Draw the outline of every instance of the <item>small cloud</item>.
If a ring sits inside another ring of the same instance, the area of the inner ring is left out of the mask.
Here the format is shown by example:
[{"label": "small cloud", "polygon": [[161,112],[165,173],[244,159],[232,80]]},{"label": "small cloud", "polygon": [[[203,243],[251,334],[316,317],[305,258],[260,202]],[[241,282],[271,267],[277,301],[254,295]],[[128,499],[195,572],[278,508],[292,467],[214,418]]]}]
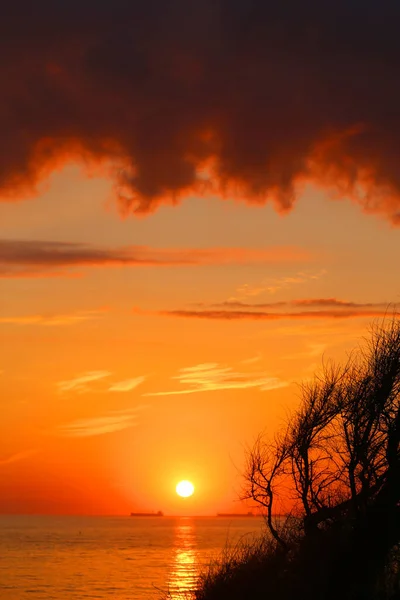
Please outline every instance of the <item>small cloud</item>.
[{"label": "small cloud", "polygon": [[78,311],[71,313],[63,314],[41,315],[28,315],[22,316],[0,317],[0,324],[21,325],[60,326],[73,325],[84,321],[101,318],[105,314],[105,309],[98,309],[100,310],[82,311]]},{"label": "small cloud", "polygon": [[295,285],[306,283],[310,281],[317,280],[326,275],[327,271],[324,269],[314,273],[299,272],[292,276],[288,276],[266,280],[257,285],[250,284],[246,283],[237,288],[235,297],[230,300],[234,301],[242,299],[240,298],[254,297],[263,294],[274,294],[283,289],[288,289]]},{"label": "small cloud", "polygon": [[262,358],[262,354],[259,354],[257,355],[241,361],[242,364],[253,364],[260,361]]},{"label": "small cloud", "polygon": [[387,303],[383,302],[375,303],[362,303],[351,301],[343,300],[335,298],[306,298],[304,299],[299,299],[293,300],[290,304],[294,306],[303,307],[333,308],[349,308],[353,309],[374,308],[383,308],[387,307]]},{"label": "small cloud", "polygon": [[108,416],[84,419],[79,419],[61,427],[59,429],[60,434],[69,437],[88,437],[110,433],[122,430],[135,425],[135,420],[133,416],[129,415],[124,416]]},{"label": "small cloud", "polygon": [[258,321],[299,320],[329,319],[337,320],[344,319],[384,317],[387,315],[387,309],[382,309],[376,308],[370,309],[360,308],[348,309],[346,308],[298,311],[273,312],[260,310],[261,305],[248,305],[246,309],[242,306],[243,310],[210,309],[206,310],[187,310],[183,309],[159,311],[158,315],[179,318],[231,321],[249,320]]},{"label": "small cloud", "polygon": [[133,427],[137,424],[137,413],[147,407],[147,405],[140,405],[134,408],[112,411],[103,416],[78,419],[62,426],[58,427],[57,433],[64,437],[89,437],[107,434]]},{"label": "small cloud", "polygon": [[39,451],[36,449],[28,449],[30,450],[21,451],[7,456],[2,458],[0,458],[0,466],[6,465],[22,461],[38,453]]},{"label": "small cloud", "polygon": [[112,375],[112,373],[108,371],[102,370],[104,371],[92,371],[84,373],[73,379],[69,380],[62,381],[57,384],[60,393],[73,391],[74,392],[82,393],[90,391],[90,386],[87,384],[97,381],[101,380]]},{"label": "small cloud", "polygon": [[145,396],[161,396],[187,394],[220,390],[258,388],[263,391],[285,387],[290,383],[269,376],[263,372],[256,373],[235,371],[230,367],[216,363],[203,363],[194,366],[180,369],[179,374],[171,378],[174,380],[178,380],[181,385],[185,386],[183,389],[155,392],[145,394]]},{"label": "small cloud", "polygon": [[219,303],[207,305],[203,303],[198,303],[194,305],[198,308],[208,309],[213,308],[232,309],[244,309],[257,310],[261,309],[276,310],[285,308],[294,309],[298,308],[305,309],[313,308],[322,309],[385,309],[389,305],[385,302],[373,303],[364,303],[342,300],[335,298],[306,298],[304,299],[296,299],[289,301],[283,301],[256,303],[250,303],[233,299]]},{"label": "small cloud", "polygon": [[110,412],[110,414],[115,415],[135,415],[139,412],[146,409],[150,408],[152,406],[149,404],[141,404],[137,405],[133,406],[135,407],[129,408],[117,409]]},{"label": "small cloud", "polygon": [[309,343],[304,351],[284,356],[281,358],[290,360],[299,359],[313,358],[322,356],[327,347],[327,343],[319,343]]},{"label": "small cloud", "polygon": [[294,246],[273,246],[261,248],[237,247],[187,248],[184,247],[156,248],[145,246],[130,246],[109,248],[77,243],[30,240],[4,240],[0,241],[0,278],[33,277],[51,277],[70,276],[75,274],[74,269],[101,267],[172,267],[234,264],[238,265],[282,263],[295,263],[313,260],[309,250]]},{"label": "small cloud", "polygon": [[121,381],[113,384],[108,388],[108,391],[113,392],[127,392],[133,390],[141,384],[146,380],[146,376],[140,376],[135,378]]}]

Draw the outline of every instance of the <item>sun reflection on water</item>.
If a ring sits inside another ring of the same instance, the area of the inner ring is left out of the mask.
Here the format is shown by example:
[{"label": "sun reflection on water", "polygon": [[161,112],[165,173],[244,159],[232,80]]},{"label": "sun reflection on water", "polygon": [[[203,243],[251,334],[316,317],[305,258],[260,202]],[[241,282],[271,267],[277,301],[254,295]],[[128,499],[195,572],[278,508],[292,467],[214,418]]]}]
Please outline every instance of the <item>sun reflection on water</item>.
[{"label": "sun reflection on water", "polygon": [[170,570],[168,582],[168,587],[171,599],[182,599],[185,593],[194,589],[197,577],[197,563],[196,540],[195,532],[192,522],[188,519],[183,519],[176,525],[175,536],[175,546],[173,563]]}]

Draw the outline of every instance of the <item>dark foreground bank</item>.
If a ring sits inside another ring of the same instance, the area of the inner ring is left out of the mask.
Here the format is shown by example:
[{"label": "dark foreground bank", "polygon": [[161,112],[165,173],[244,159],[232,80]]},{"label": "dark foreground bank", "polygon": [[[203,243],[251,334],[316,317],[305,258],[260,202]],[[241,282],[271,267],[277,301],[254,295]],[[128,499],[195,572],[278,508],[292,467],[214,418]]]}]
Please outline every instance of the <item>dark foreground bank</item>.
[{"label": "dark foreground bank", "polygon": [[304,600],[396,600],[400,599],[399,554],[397,548],[393,550],[389,558],[380,570],[380,574],[372,583],[367,570],[376,571],[376,566],[365,564],[364,577],[355,571],[349,548],[351,547],[349,536],[345,531],[337,532],[325,532],[313,539],[298,537],[299,533],[297,525],[293,522],[287,524],[287,536],[288,548],[284,549],[267,535],[251,544],[241,544],[223,557],[219,564],[215,563],[200,577],[198,589],[191,596],[191,600]]}]

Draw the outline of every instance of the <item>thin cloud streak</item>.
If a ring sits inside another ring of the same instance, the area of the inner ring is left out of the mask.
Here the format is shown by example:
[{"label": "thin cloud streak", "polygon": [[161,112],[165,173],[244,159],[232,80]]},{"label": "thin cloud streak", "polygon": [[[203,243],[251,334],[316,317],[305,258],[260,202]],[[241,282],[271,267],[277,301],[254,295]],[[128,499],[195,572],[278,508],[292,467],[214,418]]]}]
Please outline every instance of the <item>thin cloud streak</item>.
[{"label": "thin cloud streak", "polygon": [[292,354],[286,355],[281,357],[282,359],[291,360],[295,360],[299,359],[320,357],[322,356],[327,347],[327,343],[317,342],[312,343],[308,343],[305,350]]},{"label": "thin cloud streak", "polygon": [[0,466],[11,464],[22,461],[38,453],[40,451],[37,449],[31,449],[27,450],[15,453],[0,459]]},{"label": "thin cloud streak", "polygon": [[260,303],[249,303],[233,300],[226,301],[209,305],[212,308],[241,309],[250,309],[254,310],[263,309],[276,309],[288,307],[302,307],[306,308],[310,307],[327,308],[335,308],[344,309],[348,308],[355,309],[382,309],[388,306],[388,302],[370,303],[360,303],[342,300],[334,298],[307,298],[305,299],[297,299],[290,301],[283,301]]},{"label": "thin cloud streak", "polygon": [[138,413],[143,409],[148,407],[148,405],[141,405],[134,408],[112,411],[103,416],[78,419],[67,424],[59,426],[55,432],[62,437],[76,437],[74,438],[90,437],[112,433],[136,426]]},{"label": "thin cloud streak", "polygon": [[233,264],[238,265],[303,262],[313,260],[311,252],[295,246],[274,246],[263,248],[243,248],[225,247],[203,248],[154,248],[143,246],[132,246],[117,248],[102,248],[85,244],[42,241],[16,240],[0,240],[0,278],[33,277],[55,277],[76,275],[71,269],[93,267],[175,267],[221,265]]},{"label": "thin cloud streak", "polygon": [[293,312],[286,312],[282,313],[242,311],[234,310],[230,311],[226,310],[206,310],[202,311],[180,310],[166,310],[157,312],[161,316],[181,318],[234,321],[245,320],[265,321],[288,320],[321,319],[344,319],[374,317],[383,317],[387,315],[387,310],[368,310],[360,311],[355,310],[339,311],[329,310]]},{"label": "thin cloud streak", "polygon": [[112,375],[109,371],[102,370],[100,371],[91,371],[83,373],[77,377],[69,380],[58,382],[57,386],[60,393],[69,392],[85,393],[91,390],[90,386],[88,384],[99,381]]},{"label": "thin cloud streak", "polygon": [[286,387],[289,383],[261,372],[256,373],[235,371],[230,367],[216,363],[204,363],[194,366],[180,369],[178,375],[172,377],[173,380],[177,380],[182,386],[188,386],[183,389],[153,392],[146,393],[145,396],[159,396],[182,395],[204,392],[227,390],[240,390],[252,388],[257,388],[261,391],[266,391]]},{"label": "thin cloud streak", "polygon": [[260,361],[262,358],[262,354],[258,354],[258,355],[245,359],[244,359],[240,362],[243,364],[253,364]]},{"label": "thin cloud streak", "polygon": [[115,383],[111,385],[108,389],[108,391],[113,392],[128,392],[136,388],[140,385],[146,380],[146,376],[140,376],[135,378],[121,381]]},{"label": "thin cloud streak", "polygon": [[238,301],[245,298],[258,296],[266,293],[269,294],[274,294],[283,289],[289,289],[293,286],[315,281],[320,279],[327,274],[327,270],[323,269],[318,272],[311,273],[299,272],[291,276],[287,276],[266,280],[256,285],[246,283],[237,288],[235,296],[229,300]]},{"label": "thin cloud streak", "polygon": [[103,309],[102,310],[84,311],[78,311],[68,314],[40,315],[11,316],[9,317],[0,317],[0,324],[9,325],[16,325],[21,326],[28,325],[51,326],[65,326],[72,325],[91,320],[101,318],[107,310]]},{"label": "thin cloud streak", "polygon": [[371,303],[359,303],[350,301],[346,301],[335,298],[319,298],[315,299],[311,298],[301,299],[293,300],[290,304],[294,306],[307,307],[315,307],[313,306],[322,307],[327,307],[332,308],[336,307],[341,308],[355,308],[353,309],[387,307],[387,302]]}]

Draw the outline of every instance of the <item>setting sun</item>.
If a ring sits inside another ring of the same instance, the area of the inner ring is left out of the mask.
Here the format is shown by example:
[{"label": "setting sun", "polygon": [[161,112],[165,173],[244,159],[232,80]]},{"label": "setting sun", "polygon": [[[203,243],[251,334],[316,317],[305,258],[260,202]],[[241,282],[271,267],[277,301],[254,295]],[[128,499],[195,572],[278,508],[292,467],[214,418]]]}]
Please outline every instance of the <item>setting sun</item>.
[{"label": "setting sun", "polygon": [[184,480],[179,482],[176,486],[176,493],[180,496],[185,498],[188,497],[192,496],[194,492],[194,486],[190,481]]}]

